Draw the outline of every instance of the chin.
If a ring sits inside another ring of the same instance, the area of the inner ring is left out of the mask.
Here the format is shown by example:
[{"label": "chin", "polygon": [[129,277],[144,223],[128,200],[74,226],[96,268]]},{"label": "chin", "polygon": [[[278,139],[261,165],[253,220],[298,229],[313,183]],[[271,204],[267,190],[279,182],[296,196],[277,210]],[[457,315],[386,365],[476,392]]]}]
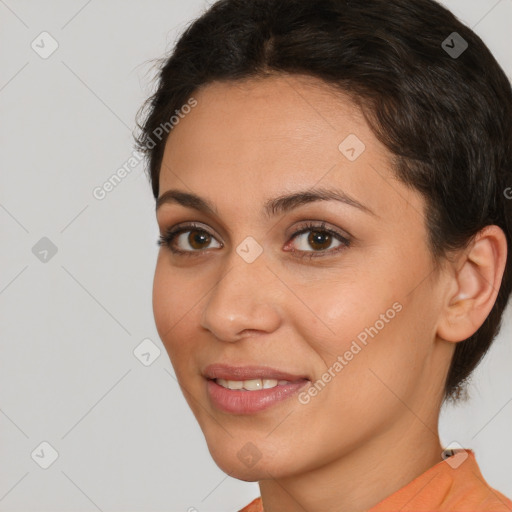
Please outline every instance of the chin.
[{"label": "chin", "polygon": [[236,441],[229,446],[225,446],[209,447],[210,454],[217,465],[223,472],[236,479],[250,482],[254,482],[271,478],[279,478],[288,476],[292,474],[291,469],[295,469],[293,461],[283,460],[282,456],[275,459],[270,456],[268,452],[265,454],[255,450],[255,445],[249,441],[243,445],[241,449],[235,449]]}]

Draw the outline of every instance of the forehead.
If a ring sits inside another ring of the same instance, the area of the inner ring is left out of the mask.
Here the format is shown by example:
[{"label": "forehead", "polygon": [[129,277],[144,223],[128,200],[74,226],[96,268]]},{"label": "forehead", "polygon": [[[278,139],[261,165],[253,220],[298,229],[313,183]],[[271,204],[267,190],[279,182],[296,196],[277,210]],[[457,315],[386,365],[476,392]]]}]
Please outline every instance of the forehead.
[{"label": "forehead", "polygon": [[390,192],[396,202],[404,199],[391,189],[385,190],[384,180],[394,180],[389,152],[375,137],[359,108],[343,93],[315,78],[299,75],[281,75],[263,79],[252,79],[236,82],[216,82],[208,85],[193,94],[198,103],[172,130],[166,143],[160,178],[160,195],[169,188],[187,189],[220,202],[242,197],[259,202],[284,192],[320,186],[335,186],[371,205],[375,211],[384,210],[388,207],[384,192]]},{"label": "forehead", "polygon": [[[176,132],[180,132],[179,138],[190,137],[192,130],[196,139],[204,144],[214,141],[213,147],[219,143],[230,144],[233,151],[244,141],[242,149],[246,150],[252,147],[250,141],[260,142],[280,148],[283,141],[291,142],[295,141],[306,148],[314,144],[337,150],[338,139],[351,129],[356,130],[361,139],[373,139],[373,135],[366,123],[361,111],[351,100],[348,95],[316,78],[300,75],[278,75],[267,78],[247,79],[240,81],[214,82],[203,87],[193,95],[199,104],[173,129],[168,141],[173,146],[172,138],[177,139]],[[190,126],[193,119],[195,126]],[[219,148],[219,152],[226,148]]]}]

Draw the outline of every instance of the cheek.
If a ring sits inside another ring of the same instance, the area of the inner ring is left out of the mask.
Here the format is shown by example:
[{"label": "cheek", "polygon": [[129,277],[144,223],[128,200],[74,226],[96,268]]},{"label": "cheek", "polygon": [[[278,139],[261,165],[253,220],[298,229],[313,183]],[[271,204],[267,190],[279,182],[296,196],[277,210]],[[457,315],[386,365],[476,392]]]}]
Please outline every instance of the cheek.
[{"label": "cheek", "polygon": [[[300,327],[301,337],[306,340],[317,353],[325,355],[324,361],[344,354],[350,347],[353,340],[358,340],[363,343],[370,335],[366,330],[378,322],[379,331],[384,330],[399,315],[393,307],[399,297],[388,284],[380,287],[376,286],[377,276],[367,272],[362,273],[354,271],[349,278],[342,278],[334,273],[324,277],[316,283],[310,283],[302,289],[295,284],[294,287],[305,304],[294,301],[297,306],[286,310],[294,316],[293,323]],[[380,320],[380,314],[384,314],[384,320]]]},{"label": "cheek", "polygon": [[[323,283],[303,289],[300,297],[307,297],[307,305],[310,312],[305,314],[304,307],[299,304],[294,310],[294,322],[300,332],[300,338],[306,341],[316,360],[316,379],[328,380],[333,394],[327,392],[324,396],[346,405],[349,396],[367,398],[386,392],[387,383],[400,395],[407,393],[427,358],[430,334],[424,306],[427,298],[419,293],[410,295],[412,276],[384,271],[381,266],[378,273],[375,266],[375,272],[354,273],[349,280],[323,279]],[[394,283],[388,282],[388,277],[394,275]]]},{"label": "cheek", "polygon": [[166,333],[172,326],[172,312],[174,309],[175,294],[173,292],[172,286],[168,279],[161,263],[160,264],[160,256],[156,267],[153,281],[152,300],[153,311],[155,322],[160,337],[165,343]]},{"label": "cheek", "polygon": [[172,360],[174,355],[179,351],[180,347],[186,348],[191,346],[191,343],[180,343],[179,341],[185,339],[194,339],[186,331],[191,328],[192,323],[190,319],[197,311],[199,296],[195,298],[189,285],[180,277],[178,271],[172,271],[171,267],[162,262],[160,257],[156,267],[153,284],[152,303],[155,323],[158,333]]}]

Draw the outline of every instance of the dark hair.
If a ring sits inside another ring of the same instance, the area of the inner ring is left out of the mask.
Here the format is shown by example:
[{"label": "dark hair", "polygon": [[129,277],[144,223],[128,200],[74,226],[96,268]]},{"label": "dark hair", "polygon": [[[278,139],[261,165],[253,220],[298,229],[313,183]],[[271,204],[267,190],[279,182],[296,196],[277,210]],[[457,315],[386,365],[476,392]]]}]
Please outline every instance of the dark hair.
[{"label": "dark hair", "polygon": [[[512,184],[512,90],[506,75],[481,39],[448,10],[432,0],[220,0],[187,27],[159,71],[157,89],[137,113],[145,118],[136,139],[137,149],[146,155],[154,197],[158,197],[160,168],[167,135],[154,140],[154,136],[199,88],[215,81],[234,81],[285,73],[314,76],[346,93],[360,106],[375,135],[392,153],[395,173],[402,182],[420,192],[426,200],[426,223],[433,261],[437,264],[453,250],[465,248],[482,228],[495,223],[505,232],[509,252],[512,247],[511,201],[504,197]],[[501,321],[512,287],[512,259],[509,254],[500,290],[492,310],[475,335],[457,344],[445,385],[445,398],[459,398],[470,374],[486,352],[501,326]]]}]

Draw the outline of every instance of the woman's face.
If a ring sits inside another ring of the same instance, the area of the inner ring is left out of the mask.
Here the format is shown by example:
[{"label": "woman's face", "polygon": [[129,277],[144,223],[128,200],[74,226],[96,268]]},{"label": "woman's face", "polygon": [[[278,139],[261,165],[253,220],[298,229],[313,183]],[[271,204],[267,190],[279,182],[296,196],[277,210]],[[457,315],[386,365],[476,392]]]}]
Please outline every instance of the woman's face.
[{"label": "woman's face", "polygon": [[[307,471],[366,450],[396,450],[407,436],[436,429],[437,410],[452,348],[436,339],[436,324],[440,314],[443,281],[434,272],[427,244],[423,197],[394,178],[388,152],[372,133],[360,112],[349,100],[309,77],[282,76],[264,80],[211,84],[194,95],[198,104],[175,125],[166,144],[160,178],[160,197],[171,190],[198,196],[202,202],[177,195],[158,205],[157,218],[161,234],[175,226],[185,227],[169,245],[160,247],[154,280],[153,305],[157,330],[167,350],[183,393],[205,436],[211,454],[221,469],[239,479],[258,480]],[[208,365],[229,365],[224,374],[208,374]],[[258,377],[268,378],[260,383],[272,387],[278,379],[292,382],[260,391]],[[210,381],[206,375],[231,377],[232,383]],[[238,368],[249,366],[274,369],[244,373]],[[278,200],[294,194],[309,194],[300,199]],[[244,383],[251,390],[229,390],[223,386],[239,387]],[[326,199],[312,199],[320,191]],[[198,205],[208,202],[211,212]],[[288,373],[287,379],[272,370]]]}]

